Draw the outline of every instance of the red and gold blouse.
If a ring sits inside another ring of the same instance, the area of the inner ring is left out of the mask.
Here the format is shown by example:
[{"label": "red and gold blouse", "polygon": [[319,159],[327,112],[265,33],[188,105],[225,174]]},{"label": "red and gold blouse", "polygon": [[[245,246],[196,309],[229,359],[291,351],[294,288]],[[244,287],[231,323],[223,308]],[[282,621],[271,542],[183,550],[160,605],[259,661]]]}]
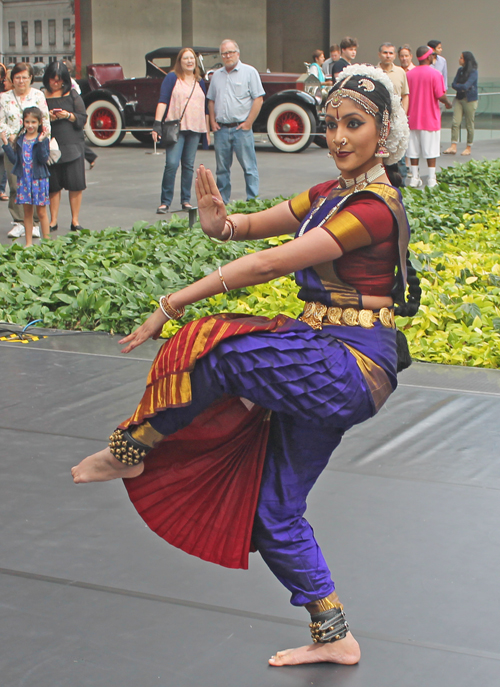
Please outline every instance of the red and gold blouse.
[{"label": "red and gold blouse", "polygon": [[[400,256],[400,233],[406,234],[406,245],[408,241],[409,231],[405,213],[398,190],[386,184],[370,184],[364,191],[353,193],[340,189],[336,180],[320,184],[288,201],[291,211],[301,223],[297,236],[319,225],[331,235],[344,253],[340,258],[296,273],[297,281],[302,288],[298,296],[304,300],[323,302],[327,305],[338,305],[342,307],[362,307],[361,295],[390,296],[395,284],[395,272]],[[402,222],[403,233],[399,230]]]}]

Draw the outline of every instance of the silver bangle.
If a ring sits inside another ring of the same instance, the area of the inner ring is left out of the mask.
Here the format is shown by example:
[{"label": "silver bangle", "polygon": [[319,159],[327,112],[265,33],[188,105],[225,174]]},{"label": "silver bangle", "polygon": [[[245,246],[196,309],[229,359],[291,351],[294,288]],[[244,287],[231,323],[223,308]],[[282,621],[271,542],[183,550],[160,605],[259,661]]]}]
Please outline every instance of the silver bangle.
[{"label": "silver bangle", "polygon": [[162,298],[164,297],[161,297],[159,301],[159,306],[162,312],[167,319],[167,321],[173,319],[166,311],[162,303]]}]

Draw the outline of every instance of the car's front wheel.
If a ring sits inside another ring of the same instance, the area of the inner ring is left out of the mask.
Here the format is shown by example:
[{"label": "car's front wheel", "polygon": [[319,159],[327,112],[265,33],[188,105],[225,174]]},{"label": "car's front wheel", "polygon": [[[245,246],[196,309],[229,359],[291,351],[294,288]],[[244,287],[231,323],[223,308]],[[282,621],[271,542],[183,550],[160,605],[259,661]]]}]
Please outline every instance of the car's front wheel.
[{"label": "car's front wheel", "polygon": [[315,138],[316,126],[316,122],[313,115],[309,110],[294,102],[286,102],[278,105],[270,112],[267,122],[267,131],[269,139],[274,147],[283,152],[300,152],[309,146]]},{"label": "car's front wheel", "polygon": [[123,138],[125,134],[123,130],[121,115],[117,107],[111,102],[104,100],[96,100],[87,107],[87,121],[85,125],[85,132],[90,142],[99,147],[107,147],[119,144]]}]

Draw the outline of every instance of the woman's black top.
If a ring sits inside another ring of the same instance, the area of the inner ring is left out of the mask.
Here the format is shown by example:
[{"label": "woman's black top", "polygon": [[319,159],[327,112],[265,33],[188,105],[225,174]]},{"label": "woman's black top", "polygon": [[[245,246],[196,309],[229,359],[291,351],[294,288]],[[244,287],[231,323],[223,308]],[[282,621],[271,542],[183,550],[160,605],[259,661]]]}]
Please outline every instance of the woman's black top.
[{"label": "woman's black top", "polygon": [[82,98],[73,88],[69,94],[59,97],[50,97],[50,93],[44,91],[46,97],[49,110],[60,109],[65,110],[70,113],[74,113],[76,120],[74,123],[66,119],[58,120],[51,121],[51,134],[56,140],[60,148],[61,154],[58,164],[69,162],[75,160],[84,155],[85,144],[84,139],[83,128],[87,119],[86,109]]}]

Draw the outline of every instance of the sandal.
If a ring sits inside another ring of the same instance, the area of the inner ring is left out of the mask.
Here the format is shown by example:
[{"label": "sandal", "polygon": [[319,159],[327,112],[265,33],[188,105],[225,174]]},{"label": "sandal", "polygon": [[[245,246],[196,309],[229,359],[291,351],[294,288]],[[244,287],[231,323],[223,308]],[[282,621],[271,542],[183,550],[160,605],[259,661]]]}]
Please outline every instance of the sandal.
[{"label": "sandal", "polygon": [[185,210],[189,210],[193,209],[193,206],[189,203],[182,203],[182,209]]},{"label": "sandal", "polygon": [[170,206],[163,204],[159,206],[156,211],[156,214],[166,214],[168,211]]},{"label": "sandal", "polygon": [[0,201],[9,201],[9,195],[8,195],[5,193],[0,193]]},{"label": "sandal", "polygon": [[454,155],[456,154],[456,150],[457,149],[453,150],[450,148],[446,149],[448,150],[443,151],[443,154],[447,154]]}]

